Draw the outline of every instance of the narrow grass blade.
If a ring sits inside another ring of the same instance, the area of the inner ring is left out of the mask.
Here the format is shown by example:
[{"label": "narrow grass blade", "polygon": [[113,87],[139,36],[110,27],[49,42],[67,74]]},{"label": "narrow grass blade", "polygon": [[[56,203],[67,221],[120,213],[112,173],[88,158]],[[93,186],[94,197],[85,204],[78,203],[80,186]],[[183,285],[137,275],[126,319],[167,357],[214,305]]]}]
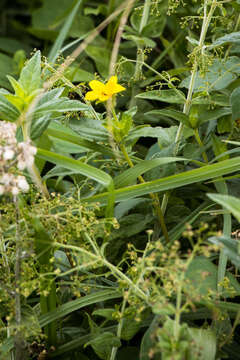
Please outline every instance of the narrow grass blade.
[{"label": "narrow grass blade", "polygon": [[71,301],[60,306],[55,310],[41,316],[40,315],[39,322],[41,327],[45,326],[50,323],[67,315],[73,312],[82,308],[96,303],[118,298],[122,297],[122,294],[117,291],[116,289],[112,290],[108,289],[108,290],[99,291],[89,295],[87,295],[79,299]]},{"label": "narrow grass blade", "polygon": [[50,52],[48,56],[49,60],[49,62],[54,63],[56,60],[59,54],[59,52],[67,36],[71,26],[74,20],[76,14],[82,1],[83,0],[76,0],[75,3],[75,4],[71,12],[67,18]]},{"label": "narrow grass blade", "polygon": [[[198,182],[200,182],[211,179],[237,171],[240,169],[240,157],[236,157],[232,159],[228,159],[215,164],[209,165],[196,169],[185,172],[179,174],[148,182],[142,184],[134,185],[127,187],[121,188],[114,191],[115,195],[115,201],[122,201],[155,192],[165,191],[168,190],[173,189]],[[104,193],[84,199],[84,201],[89,202],[98,202],[102,204],[106,204],[109,193]]]},{"label": "narrow grass blade", "polygon": [[79,173],[84,175],[102,184],[106,187],[108,187],[112,184],[112,180],[111,176],[101,170],[77,160],[58,154],[46,150],[40,149],[38,148],[37,156],[43,159],[53,163],[57,165],[63,166],[65,168],[76,171],[76,173]]}]

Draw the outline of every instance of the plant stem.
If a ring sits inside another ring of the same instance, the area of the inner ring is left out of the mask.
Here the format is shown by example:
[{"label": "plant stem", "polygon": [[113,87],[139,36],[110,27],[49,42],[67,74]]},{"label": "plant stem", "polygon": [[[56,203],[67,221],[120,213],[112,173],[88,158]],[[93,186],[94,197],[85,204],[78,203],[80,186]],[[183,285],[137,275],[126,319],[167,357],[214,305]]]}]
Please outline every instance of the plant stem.
[{"label": "plant stem", "polygon": [[[121,309],[121,318],[118,325],[117,330],[117,336],[120,340],[121,336],[122,329],[123,323],[123,315],[126,307],[127,301],[128,300],[124,298],[123,301]],[[117,347],[113,347],[112,350],[110,360],[115,360],[115,359],[118,349]]]},{"label": "plant stem", "polygon": [[[212,17],[217,5],[217,1],[213,0],[208,15],[207,14],[207,8],[208,0],[205,0],[204,7],[204,14],[199,43],[198,47],[201,52],[202,56],[204,53],[204,44],[206,36]],[[196,55],[195,58],[192,70],[191,75],[188,92],[186,101],[184,105],[183,112],[184,114],[188,115],[191,107],[192,97],[196,79],[198,67],[198,58]],[[178,128],[178,129],[175,140],[176,145],[175,150],[175,154],[178,154],[179,142],[181,138],[183,127],[183,123],[181,123]]]},{"label": "plant stem", "polygon": [[16,210],[16,247],[15,270],[15,319],[16,323],[15,346],[15,360],[22,360],[26,359],[25,355],[25,344],[24,339],[21,333],[21,325],[22,321],[21,308],[21,295],[20,291],[21,271],[21,256],[22,252],[20,235],[19,226],[19,212],[18,199],[14,196],[13,200],[15,204]]},{"label": "plant stem", "polygon": [[[161,208],[159,200],[158,195],[153,193],[149,193],[149,195],[153,201],[153,205],[155,209],[161,228],[166,241],[167,242],[169,242],[169,238],[167,229],[164,218]],[[127,162],[130,167],[133,167],[134,165],[131,160],[124,145],[122,144],[120,144],[120,148]],[[137,177],[141,183],[145,183],[145,181],[141,175]]]},{"label": "plant stem", "polygon": [[[163,234],[165,238],[166,242],[169,242],[169,238],[167,229],[159,200],[158,195],[153,193],[149,193],[149,195],[153,201],[153,205],[155,209]],[[130,168],[134,167],[134,165],[130,157],[129,156],[124,144],[121,143],[119,146],[123,154],[123,155],[127,162]],[[118,121],[116,113],[114,107],[112,107],[112,113],[115,120]],[[141,183],[145,183],[145,181],[141,175],[140,176],[139,174],[138,179]]]},{"label": "plant stem", "polygon": [[117,60],[119,49],[120,44],[123,31],[124,31],[124,27],[127,21],[129,15],[134,4],[135,0],[130,0],[126,8],[121,17],[120,22],[117,33],[115,39],[111,55],[111,57],[109,69],[109,76],[110,76],[114,75],[114,71]]},{"label": "plant stem", "polygon": [[[42,181],[40,174],[35,164],[34,163],[30,166],[28,166],[28,171],[30,174],[33,181],[42,194],[47,198],[49,198],[49,193],[46,186]],[[29,131],[30,133],[30,127],[29,125],[30,121],[28,118],[27,113],[23,113],[21,118],[23,137],[25,142],[29,142],[30,138]]]},{"label": "plant stem", "polygon": [[99,250],[97,255],[96,255],[82,248],[72,245],[62,244],[57,242],[52,245],[57,248],[59,248],[58,247],[66,249],[70,249],[74,251],[80,252],[86,255],[95,260],[100,262],[105,266],[111,270],[112,272],[116,277],[117,278],[122,280],[126,282],[126,283],[132,291],[148,304],[149,303],[149,299],[147,295],[145,294],[143,290],[142,290],[126,275],[114,265],[104,258],[100,252]]}]

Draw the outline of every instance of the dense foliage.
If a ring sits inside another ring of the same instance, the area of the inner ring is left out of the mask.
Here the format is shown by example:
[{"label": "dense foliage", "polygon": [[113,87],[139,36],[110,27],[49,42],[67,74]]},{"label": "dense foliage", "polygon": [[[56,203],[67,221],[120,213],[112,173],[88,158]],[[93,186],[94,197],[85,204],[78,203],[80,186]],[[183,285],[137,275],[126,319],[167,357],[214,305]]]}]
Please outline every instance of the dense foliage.
[{"label": "dense foliage", "polygon": [[9,360],[42,359],[123,360],[195,360],[240,359],[239,323],[240,318],[238,269],[240,265],[239,223],[240,219],[239,180],[240,158],[240,0],[91,0],[15,0],[1,2],[0,45],[0,344],[0,359]]}]

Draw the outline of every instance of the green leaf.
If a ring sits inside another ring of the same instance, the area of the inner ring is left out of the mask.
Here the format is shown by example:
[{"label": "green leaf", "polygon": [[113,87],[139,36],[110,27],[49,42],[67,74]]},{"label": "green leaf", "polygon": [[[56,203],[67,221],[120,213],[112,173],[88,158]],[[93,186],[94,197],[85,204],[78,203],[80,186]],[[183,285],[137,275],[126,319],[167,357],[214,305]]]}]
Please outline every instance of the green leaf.
[{"label": "green leaf", "polygon": [[225,160],[229,158],[229,155],[225,154],[225,155],[223,154],[227,152],[227,144],[223,142],[222,142],[220,138],[213,134],[212,135],[212,144],[214,153],[217,158],[219,155],[223,155],[217,160],[220,161]]},{"label": "green leaf", "polygon": [[239,31],[237,32],[233,32],[225,35],[216,39],[210,46],[210,48],[212,48],[223,45],[223,44],[227,44],[232,43],[240,44],[240,33]]},{"label": "green leaf", "polygon": [[20,83],[12,77],[11,76],[7,76],[7,77],[13,88],[15,92],[15,95],[19,97],[24,99],[25,95],[25,92]]},{"label": "green leaf", "polygon": [[167,157],[165,158],[161,158],[149,160],[144,160],[139,163],[133,167],[128,169],[121,174],[114,178],[114,183],[116,188],[122,187],[130,185],[135,182],[138,176],[158,166],[178,161],[182,161],[187,160],[183,158],[171,157]]},{"label": "green leaf", "polygon": [[120,347],[121,343],[120,339],[110,332],[105,332],[95,337],[93,338],[95,339],[90,340],[85,346],[91,345],[96,354],[97,354],[99,358],[104,360],[109,359],[112,349],[112,347]]},{"label": "green leaf", "polygon": [[[227,61],[216,59],[214,60],[212,65],[209,67],[207,72],[202,76],[198,71],[194,87],[194,91],[200,92],[205,91],[211,92],[211,91],[224,89],[238,77],[235,75],[239,73],[239,69],[240,59],[236,57],[230,57]],[[189,88],[189,85],[191,76],[189,76],[181,82],[180,86],[183,87]]]},{"label": "green leaf", "polygon": [[[78,12],[76,16],[69,32],[69,36],[73,37],[74,38],[81,38],[82,36],[86,36],[88,33],[94,29],[94,23],[91,17],[90,16],[86,16],[86,14],[81,14],[81,12]],[[85,11],[85,5],[84,7],[84,13]]]},{"label": "green leaf", "polygon": [[[193,293],[197,296],[206,296],[211,292],[217,296],[218,286],[218,267],[211,262],[208,258],[204,258],[203,256],[198,256],[200,257],[195,257],[187,269],[185,277],[186,281],[185,288],[186,292]],[[221,296],[228,297],[233,297],[240,294],[240,286],[238,282],[235,278],[231,273],[227,272],[225,276],[229,279],[229,288],[224,288]]]},{"label": "green leaf", "polygon": [[138,36],[129,34],[123,34],[123,38],[127,40],[133,41],[136,45],[138,47],[149,47],[154,48],[156,46],[156,42],[147,37],[141,36],[142,37]]},{"label": "green leaf", "polygon": [[231,95],[230,100],[232,108],[232,117],[233,121],[234,121],[240,118],[240,87],[239,87],[235,89],[234,90]]},{"label": "green leaf", "polygon": [[109,135],[107,129],[103,126],[101,122],[95,119],[85,118],[87,117],[83,117],[80,119],[70,119],[69,124],[70,128],[72,129],[82,137],[84,137],[84,139],[103,142],[104,143],[108,143]]},{"label": "green leaf", "polygon": [[[165,190],[173,189],[190,184],[207,180],[211,179],[234,172],[239,170],[240,166],[240,157],[236,157],[232,159],[225,160],[219,163],[211,165],[207,165],[200,168],[188,171],[175,175],[152,181],[115,190],[114,193],[115,197],[115,201],[122,201],[148,194],[152,192],[167,191]],[[106,204],[107,199],[109,195],[108,193],[104,193],[88,198],[84,199],[84,201],[89,202],[99,202],[102,204]]]},{"label": "green leaf", "polygon": [[121,335],[121,339],[128,341],[133,338],[140,329],[141,327],[141,322],[134,319],[132,319],[125,317],[127,318],[123,318],[122,328]]},{"label": "green leaf", "polygon": [[51,114],[47,114],[46,116],[43,116],[33,120],[31,124],[31,128],[30,135],[31,139],[34,140],[40,137],[47,128],[51,120],[51,118],[50,120]]},{"label": "green leaf", "polygon": [[[152,322],[147,330],[144,335],[141,342],[140,351],[140,360],[149,360],[149,354],[150,350],[154,347],[154,335],[156,332],[159,326],[159,316],[155,316]],[[155,356],[153,360],[157,360]]]},{"label": "green leaf", "polygon": [[46,132],[46,134],[57,141],[58,140],[63,141],[69,144],[72,144],[78,146],[87,150],[93,150],[93,151],[101,153],[105,155],[113,157],[115,156],[112,150],[110,149],[106,146],[98,144],[95,142],[89,141],[82,137],[77,134],[69,128],[61,124],[54,121],[52,121],[49,126]]},{"label": "green leaf", "polygon": [[111,56],[110,50],[103,46],[102,47],[100,46],[88,45],[85,51],[90,58],[95,62],[98,72],[100,73],[102,77],[106,79],[108,77],[109,73],[109,63]]},{"label": "green leaf", "polygon": [[240,199],[237,198],[233,196],[228,195],[214,194],[207,194],[209,198],[221,205],[233,214],[240,223]]},{"label": "green leaf", "polygon": [[4,96],[0,94],[0,115],[3,120],[11,121],[13,122],[17,120],[19,118],[20,114],[19,110],[7,100]]},{"label": "green leaf", "polygon": [[137,98],[153,100],[165,102],[169,103],[180,104],[184,104],[186,100],[185,97],[184,93],[178,90],[170,89],[166,90],[155,90],[149,91],[136,95]]},{"label": "green leaf", "polygon": [[168,117],[169,117],[182,123],[187,126],[189,126],[188,116],[181,112],[173,109],[161,109],[159,110],[153,110],[148,112],[144,114],[145,116],[152,115],[152,116],[157,115],[162,115]]},{"label": "green leaf", "polygon": [[40,149],[38,147],[37,156],[43,159],[53,163],[57,165],[59,165],[67,169],[72,170],[76,172],[86,176],[102,184],[107,187],[111,186],[112,180],[111,176],[101,170],[77,160],[58,154],[46,150]]},{"label": "green leaf", "polygon": [[215,236],[209,238],[208,241],[215,244],[219,245],[223,250],[224,255],[229,259],[230,259],[233,264],[238,268],[240,267],[240,244],[239,240],[233,239],[227,236]]},{"label": "green leaf", "polygon": [[82,308],[95,304],[99,302],[103,302],[112,299],[116,299],[122,297],[122,294],[118,292],[117,291],[116,289],[112,290],[108,289],[109,290],[103,290],[90,294],[78,299],[71,301],[59,306],[58,307],[57,309],[46,314],[40,316],[39,321],[41,327],[45,326],[50,323],[67,315]]},{"label": "green leaf", "polygon": [[193,360],[194,356],[197,352],[197,359],[200,360],[214,360],[216,359],[217,341],[215,333],[209,329],[195,328],[189,328],[190,335],[192,336],[194,343],[191,350],[192,356],[191,354]]},{"label": "green leaf", "polygon": [[[154,127],[143,125],[145,126],[140,126],[135,128],[130,131],[128,136],[125,138],[125,142],[127,142],[127,143],[140,138],[141,137],[147,137],[158,138],[158,142],[161,149],[166,147],[174,143],[178,127],[176,126],[172,126],[168,128],[158,127]],[[186,129],[183,134],[185,138],[189,138],[188,137],[193,135],[193,130],[189,129]]]},{"label": "green leaf", "polygon": [[29,95],[34,91],[40,88],[41,86],[41,55],[40,51],[37,51],[33,57],[29,60],[22,70],[20,75],[19,82],[22,87],[27,94]]},{"label": "green leaf", "polygon": [[59,113],[71,111],[82,111],[87,110],[89,109],[88,105],[84,104],[77,100],[70,100],[66,97],[62,97],[58,99],[51,100],[37,107],[35,111],[35,115],[44,115],[48,113],[56,112]]}]

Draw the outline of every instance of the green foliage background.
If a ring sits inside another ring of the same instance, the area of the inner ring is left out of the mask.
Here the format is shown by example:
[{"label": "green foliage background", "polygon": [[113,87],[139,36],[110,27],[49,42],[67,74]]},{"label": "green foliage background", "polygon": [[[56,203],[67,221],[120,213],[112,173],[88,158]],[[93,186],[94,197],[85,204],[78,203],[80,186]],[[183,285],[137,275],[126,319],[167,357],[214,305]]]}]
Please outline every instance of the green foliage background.
[{"label": "green foliage background", "polygon": [[[41,359],[125,360],[132,359],[192,360],[239,359],[239,351],[239,231],[240,208],[239,201],[240,36],[240,2],[210,0],[198,1],[144,0],[124,2],[120,0],[99,1],[75,0],[16,0],[0,2],[0,120],[17,123],[17,141],[30,141],[38,148],[34,165],[24,173],[31,185],[31,191],[15,198],[8,194],[0,197],[1,225],[0,288],[0,358],[8,360]],[[89,89],[89,82],[94,79],[105,82],[113,72],[126,90],[106,103],[88,103],[84,96]],[[21,275],[17,278],[16,263],[21,265]],[[22,316],[19,323],[16,315],[19,310]],[[118,35],[122,42],[116,47]],[[76,59],[73,50],[80,51]],[[13,163],[9,171],[16,171]]]}]

